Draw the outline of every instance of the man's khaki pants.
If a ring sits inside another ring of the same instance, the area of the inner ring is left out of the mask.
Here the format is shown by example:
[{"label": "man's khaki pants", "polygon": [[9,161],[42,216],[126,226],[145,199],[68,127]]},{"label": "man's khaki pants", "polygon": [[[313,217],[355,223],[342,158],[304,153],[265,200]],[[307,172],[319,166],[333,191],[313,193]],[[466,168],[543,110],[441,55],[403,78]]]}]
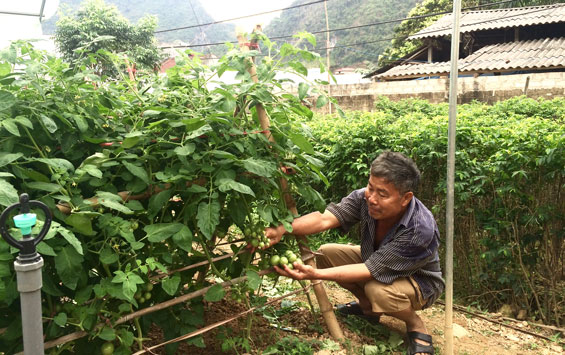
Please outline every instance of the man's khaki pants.
[{"label": "man's khaki pants", "polygon": [[[415,310],[420,310],[425,304],[418,285],[411,277],[398,278],[391,284],[385,284],[373,279],[369,281],[352,283],[353,287],[358,287],[358,291],[363,292],[371,304],[373,313],[393,313],[407,309],[411,306]],[[339,244],[326,244],[321,246],[318,252],[324,255],[316,256],[317,268],[327,268],[344,265],[362,263],[361,257],[360,246],[354,246]]]}]

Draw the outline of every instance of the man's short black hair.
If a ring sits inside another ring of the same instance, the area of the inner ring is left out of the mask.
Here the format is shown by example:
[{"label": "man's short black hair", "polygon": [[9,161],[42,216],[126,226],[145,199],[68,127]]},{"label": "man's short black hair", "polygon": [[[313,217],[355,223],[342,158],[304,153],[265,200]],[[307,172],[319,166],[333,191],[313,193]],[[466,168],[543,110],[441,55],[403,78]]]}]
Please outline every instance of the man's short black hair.
[{"label": "man's short black hair", "polygon": [[381,177],[394,185],[402,195],[407,192],[416,192],[420,178],[420,172],[413,160],[401,153],[387,151],[382,153],[372,162],[370,172],[372,176]]}]

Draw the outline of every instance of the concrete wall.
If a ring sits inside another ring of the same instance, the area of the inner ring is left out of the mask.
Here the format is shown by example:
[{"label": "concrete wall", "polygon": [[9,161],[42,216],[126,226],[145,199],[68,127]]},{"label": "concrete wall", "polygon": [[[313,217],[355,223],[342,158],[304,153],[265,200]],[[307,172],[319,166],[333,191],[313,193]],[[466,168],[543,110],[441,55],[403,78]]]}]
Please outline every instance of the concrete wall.
[{"label": "concrete wall", "polygon": [[[546,73],[537,73],[491,76],[463,77],[458,79],[458,103],[466,103],[474,100],[491,103],[526,94],[529,97],[536,98],[543,97],[549,99],[556,97],[565,97],[565,72],[550,72]],[[425,99],[433,103],[448,102],[449,80],[446,76],[438,79],[378,82],[365,84],[331,85],[331,94],[338,102],[343,109],[371,111],[374,109],[374,100],[380,96],[385,96],[395,101],[407,98],[418,98]],[[327,107],[322,110],[327,111]]]}]

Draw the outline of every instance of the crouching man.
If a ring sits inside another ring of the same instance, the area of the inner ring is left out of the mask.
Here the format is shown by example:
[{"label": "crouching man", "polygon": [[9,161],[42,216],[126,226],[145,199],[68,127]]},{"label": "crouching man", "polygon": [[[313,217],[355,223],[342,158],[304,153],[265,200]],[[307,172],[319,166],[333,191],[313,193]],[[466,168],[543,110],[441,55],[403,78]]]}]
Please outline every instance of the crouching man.
[{"label": "crouching man", "polygon": [[[361,242],[359,246],[336,244],[324,244],[319,251],[322,255],[317,256],[317,269],[294,262],[294,269],[274,267],[279,274],[299,280],[314,279],[334,281],[354,294],[358,300],[337,307],[337,312],[361,316],[376,323],[382,313],[405,321],[408,340],[408,354],[433,354],[434,350],[431,337],[423,321],[416,312],[429,306],[440,296],[444,288],[438,252],[439,240],[439,231],[431,212],[414,195],[419,182],[420,172],[413,161],[400,153],[386,152],[378,156],[372,163],[367,187],[352,192],[339,203],[331,203],[323,213],[315,212],[296,218],[292,224],[294,235],[311,235],[334,228],[340,228],[342,232],[348,232],[355,224],[360,223]],[[266,234],[273,245],[279,242],[286,231],[282,225],[275,228],[266,228]]]}]

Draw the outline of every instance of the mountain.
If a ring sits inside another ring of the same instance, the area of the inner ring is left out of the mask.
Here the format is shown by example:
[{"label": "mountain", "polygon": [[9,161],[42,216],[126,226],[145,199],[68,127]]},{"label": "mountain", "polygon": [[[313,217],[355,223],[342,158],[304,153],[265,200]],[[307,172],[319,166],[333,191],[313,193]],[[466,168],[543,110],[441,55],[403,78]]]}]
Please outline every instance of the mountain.
[{"label": "mountain", "polygon": [[[145,15],[155,15],[158,19],[157,31],[174,28],[190,26],[212,22],[216,20],[203,8],[199,0],[105,0],[106,4],[114,4],[119,10],[131,23],[135,23]],[[235,33],[235,25],[224,23],[155,34],[157,39],[162,44],[169,44],[179,40],[186,44],[194,44],[215,43],[236,40]],[[58,15],[43,22],[43,34],[54,34]],[[74,11],[78,10],[83,0],[60,0],[59,10],[66,7]],[[210,51],[218,56],[223,50],[223,46],[210,46],[206,47],[193,47],[194,50],[205,53]]]},{"label": "mountain", "polygon": [[[360,26],[356,28],[339,30],[330,32],[330,55],[332,68],[339,68],[347,66],[361,67],[365,61],[376,63],[379,55],[388,47],[394,34],[393,30],[400,22],[394,22],[371,26],[364,25],[404,18],[419,0],[327,0],[329,29],[337,29]],[[148,13],[159,18],[157,31],[218,21],[202,7],[201,0],[106,0],[106,3],[116,5],[120,12],[133,23]],[[327,30],[323,1],[315,4],[286,10],[263,29],[270,38],[281,36],[286,38],[273,39],[280,43],[293,40],[290,36],[304,30],[311,33]],[[235,40],[235,25],[227,23],[217,24],[155,34],[161,44],[169,44],[179,40],[186,44],[222,43]],[[326,33],[316,33],[317,41],[316,51],[326,57]],[[221,56],[226,48],[220,44],[215,46],[192,48],[197,51],[205,53],[211,52]],[[76,11],[83,0],[60,0],[59,9],[66,7]],[[54,34],[57,15],[43,23],[44,34]],[[314,0],[296,0],[289,7],[305,4]],[[273,8],[278,8],[274,1]]]},{"label": "mountain", "polygon": [[[333,69],[348,66],[362,67],[365,61],[376,63],[379,55],[388,47],[394,34],[393,29],[401,22],[395,22],[371,26],[364,25],[404,18],[413,7],[417,4],[418,0],[328,0],[327,5],[329,25],[330,30],[351,27],[362,26],[355,28],[330,32],[330,47],[336,47],[330,50],[331,65]],[[312,33],[326,30],[324,2],[311,5],[282,11],[280,18],[276,18],[263,30],[270,38],[289,35],[302,31],[306,31]],[[316,33],[317,43],[317,48],[325,48],[317,51],[324,57],[326,56],[326,33]],[[313,2],[312,0],[296,0],[292,6]]]}]

